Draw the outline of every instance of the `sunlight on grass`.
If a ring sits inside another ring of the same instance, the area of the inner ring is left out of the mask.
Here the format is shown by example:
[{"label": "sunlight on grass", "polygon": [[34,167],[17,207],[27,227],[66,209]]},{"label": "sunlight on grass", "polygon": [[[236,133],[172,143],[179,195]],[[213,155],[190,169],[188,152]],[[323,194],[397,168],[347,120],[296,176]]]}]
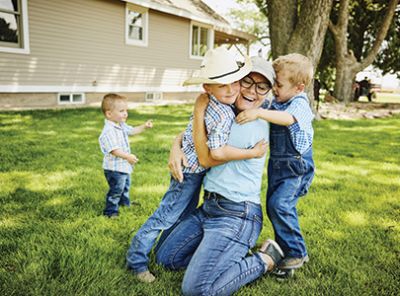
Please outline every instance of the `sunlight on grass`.
[{"label": "sunlight on grass", "polygon": [[341,231],[328,229],[325,231],[326,236],[332,239],[340,241],[341,240],[347,239],[349,236],[349,234],[347,234]]},{"label": "sunlight on grass", "polygon": [[[12,125],[20,125],[24,123],[30,122],[32,119],[33,118],[29,115],[27,115],[23,116],[18,114],[19,115],[8,116],[4,116],[4,115],[0,117],[3,125],[9,124]],[[1,129],[3,129],[2,127]]]},{"label": "sunlight on grass", "polygon": [[52,130],[48,130],[46,131],[38,131],[36,132],[40,135],[49,136],[53,136],[57,135],[57,132]]},{"label": "sunlight on grass", "polygon": [[56,197],[51,199],[50,199],[45,202],[44,205],[45,206],[63,206],[70,202],[71,201],[64,197]]},{"label": "sunlight on grass", "polygon": [[21,223],[22,222],[18,221],[16,216],[12,216],[14,217],[4,217],[0,219],[0,228],[17,228]]},{"label": "sunlight on grass", "polygon": [[[328,129],[332,131],[338,131],[351,133],[352,132],[373,132],[375,133],[392,131],[394,132],[398,132],[398,127],[396,126],[391,125],[387,124],[374,125],[374,124],[368,126],[364,125],[358,125],[356,121],[348,121],[348,126],[343,126],[342,124],[336,123],[332,123],[329,127]],[[358,120],[366,123],[369,122],[365,119],[361,120]]]},{"label": "sunlight on grass", "polygon": [[43,190],[55,191],[59,189],[65,189],[72,185],[72,180],[76,177],[77,173],[72,171],[54,172],[49,174],[45,174],[33,173],[28,171],[24,171],[20,172],[14,171],[15,172],[0,173],[1,181],[1,187],[0,192],[10,192],[18,188],[25,188],[32,191],[45,191]]},{"label": "sunlight on grass", "polygon": [[363,226],[367,225],[367,219],[366,214],[361,212],[355,211],[349,211],[343,213],[342,218],[346,223],[352,226]]},{"label": "sunlight on grass", "polygon": [[158,185],[148,186],[137,186],[135,189],[136,192],[141,196],[153,195],[162,197],[166,192],[168,188],[168,186]]}]

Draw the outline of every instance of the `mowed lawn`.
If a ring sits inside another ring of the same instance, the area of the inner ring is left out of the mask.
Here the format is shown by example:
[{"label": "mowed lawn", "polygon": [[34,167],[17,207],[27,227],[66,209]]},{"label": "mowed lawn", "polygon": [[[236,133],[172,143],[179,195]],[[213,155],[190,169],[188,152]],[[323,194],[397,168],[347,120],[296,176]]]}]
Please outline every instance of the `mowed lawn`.
[{"label": "mowed lawn", "polygon": [[[0,295],[179,295],[183,272],[170,272],[154,264],[154,256],[150,267],[158,277],[154,284],[141,284],[125,268],[125,255],[132,236],[156,208],[169,183],[167,163],[170,146],[175,135],[184,129],[191,111],[192,105],[141,107],[129,112],[129,124],[142,124],[147,119],[154,119],[154,128],[131,138],[131,149],[139,158],[132,179],[131,198],[141,203],[141,207],[123,208],[119,219],[111,220],[101,216],[107,185],[101,168],[102,158],[98,144],[98,137],[103,125],[103,114],[97,109],[84,109],[8,112],[0,112]],[[310,262],[295,274],[294,278],[286,282],[279,282],[268,275],[239,290],[236,295],[400,295],[400,117],[384,119],[348,121],[316,121],[314,150],[317,173],[309,194],[299,202],[298,209],[301,225],[308,247]],[[257,244],[273,235],[272,228],[265,214],[263,231]],[[264,175],[262,200],[264,208],[267,179]]]}]

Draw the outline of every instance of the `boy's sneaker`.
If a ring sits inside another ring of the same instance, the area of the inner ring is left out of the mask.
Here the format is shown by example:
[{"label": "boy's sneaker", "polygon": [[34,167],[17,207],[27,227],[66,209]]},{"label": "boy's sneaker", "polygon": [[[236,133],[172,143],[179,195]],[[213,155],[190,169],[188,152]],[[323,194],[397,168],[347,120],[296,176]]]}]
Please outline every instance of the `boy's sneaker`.
[{"label": "boy's sneaker", "polygon": [[284,281],[289,279],[290,278],[294,277],[294,269],[287,269],[285,270],[277,268],[272,271],[271,272],[270,274],[275,277],[278,281]]},{"label": "boy's sneaker", "polygon": [[113,213],[109,215],[107,215],[108,218],[113,219],[117,219],[119,215],[118,213]]},{"label": "boy's sneaker", "polygon": [[284,258],[284,254],[282,250],[278,244],[274,241],[271,239],[267,239],[262,245],[259,250],[259,252],[263,253],[271,257],[275,264],[275,265],[279,262]]},{"label": "boy's sneaker", "polygon": [[154,282],[156,278],[155,277],[151,272],[147,270],[148,271],[141,272],[136,274],[137,279],[142,282],[146,283],[150,283]]},{"label": "boy's sneaker", "polygon": [[296,258],[294,257],[288,257],[284,259],[279,262],[278,267],[280,269],[287,270],[292,269],[296,269],[301,267],[310,260],[307,254],[305,257]]}]

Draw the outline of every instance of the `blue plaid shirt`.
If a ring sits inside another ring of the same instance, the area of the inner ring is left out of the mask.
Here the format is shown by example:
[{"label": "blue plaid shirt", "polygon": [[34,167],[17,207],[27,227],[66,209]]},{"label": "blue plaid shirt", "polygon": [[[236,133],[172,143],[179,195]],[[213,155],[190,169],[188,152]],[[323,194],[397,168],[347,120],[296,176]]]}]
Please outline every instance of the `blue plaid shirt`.
[{"label": "blue plaid shirt", "polygon": [[[216,149],[222,147],[227,144],[231,128],[235,115],[232,106],[221,103],[214,96],[209,96],[210,101],[205,113],[205,123],[208,139],[207,144],[210,149]],[[195,149],[192,135],[193,127],[193,115],[192,115],[183,136],[182,145],[182,149],[188,161],[188,167],[183,168],[183,173],[198,173],[206,170],[200,164]]]},{"label": "blue plaid shirt", "polygon": [[126,160],[115,156],[111,154],[111,150],[120,149],[127,153],[131,153],[128,136],[134,134],[134,127],[128,125],[122,122],[120,125],[106,119],[105,120],[105,124],[102,132],[99,138],[100,149],[104,155],[103,162],[103,169],[108,170],[121,172],[130,174],[133,170],[132,165]]},{"label": "blue plaid shirt", "polygon": [[301,93],[286,102],[280,103],[273,100],[270,109],[281,111],[285,111],[292,115],[297,121],[288,127],[292,141],[297,151],[302,154],[312,145],[314,132],[313,130],[312,123],[314,116],[310,107],[308,98],[305,93]]}]

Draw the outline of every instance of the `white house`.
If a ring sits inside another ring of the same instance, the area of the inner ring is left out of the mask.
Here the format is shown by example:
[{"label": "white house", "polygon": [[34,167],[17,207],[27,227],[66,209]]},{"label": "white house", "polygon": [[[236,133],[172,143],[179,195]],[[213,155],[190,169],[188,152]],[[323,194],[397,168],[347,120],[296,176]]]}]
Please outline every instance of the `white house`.
[{"label": "white house", "polygon": [[126,95],[131,101],[142,101],[146,99],[188,99],[193,98],[195,89],[181,86],[182,81],[192,74],[194,70],[199,68],[202,57],[207,49],[223,44],[242,44],[248,47],[254,36],[231,28],[228,22],[200,0],[5,0],[0,2],[0,109],[12,108],[47,107],[89,105],[100,100],[104,93],[117,92]]}]

